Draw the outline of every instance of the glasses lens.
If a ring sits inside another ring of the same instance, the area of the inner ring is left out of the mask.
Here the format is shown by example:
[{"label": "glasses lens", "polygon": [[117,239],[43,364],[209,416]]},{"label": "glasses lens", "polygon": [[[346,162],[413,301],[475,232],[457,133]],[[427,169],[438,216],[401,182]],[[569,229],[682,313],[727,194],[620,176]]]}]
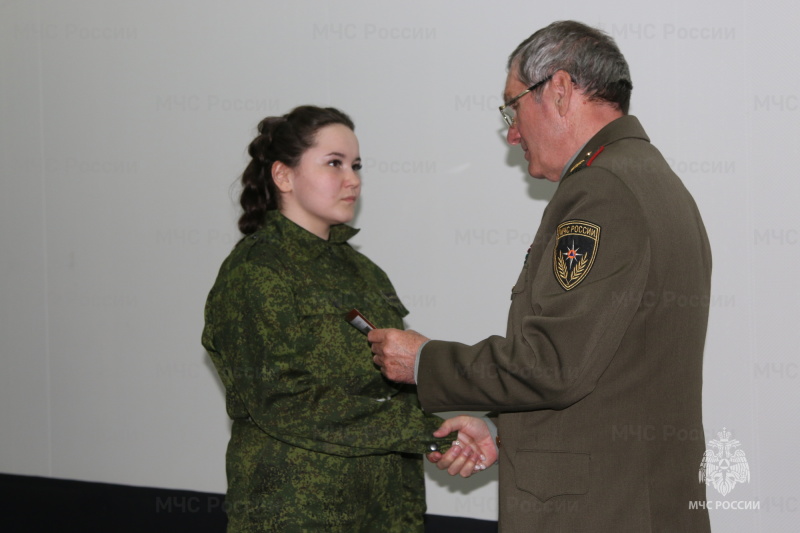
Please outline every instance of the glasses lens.
[{"label": "glasses lens", "polygon": [[513,125],[516,116],[516,112],[514,106],[509,106],[504,109],[504,117],[506,122],[509,126]]}]

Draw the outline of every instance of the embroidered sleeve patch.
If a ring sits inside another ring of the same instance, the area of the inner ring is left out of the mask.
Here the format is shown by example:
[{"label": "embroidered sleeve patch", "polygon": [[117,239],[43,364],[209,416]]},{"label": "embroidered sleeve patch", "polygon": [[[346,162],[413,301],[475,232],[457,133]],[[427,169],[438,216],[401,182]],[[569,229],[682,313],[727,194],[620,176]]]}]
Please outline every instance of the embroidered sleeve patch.
[{"label": "embroidered sleeve patch", "polygon": [[553,265],[555,277],[564,290],[569,291],[583,281],[591,269],[599,247],[601,227],[597,225],[583,220],[572,220],[561,223],[557,228],[556,241],[554,248]]}]

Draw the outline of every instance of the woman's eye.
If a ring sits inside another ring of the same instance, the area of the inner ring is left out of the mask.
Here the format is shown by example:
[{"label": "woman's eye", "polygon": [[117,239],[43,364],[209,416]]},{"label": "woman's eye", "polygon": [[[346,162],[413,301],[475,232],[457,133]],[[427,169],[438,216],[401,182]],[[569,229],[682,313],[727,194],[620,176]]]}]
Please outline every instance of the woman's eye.
[{"label": "woman's eye", "polygon": [[342,165],[342,164],[341,160],[332,160],[328,162],[329,167],[330,166],[337,167],[341,167]]},{"label": "woman's eye", "polygon": [[362,163],[355,163],[352,167],[353,170],[356,171],[360,171],[362,168]]}]

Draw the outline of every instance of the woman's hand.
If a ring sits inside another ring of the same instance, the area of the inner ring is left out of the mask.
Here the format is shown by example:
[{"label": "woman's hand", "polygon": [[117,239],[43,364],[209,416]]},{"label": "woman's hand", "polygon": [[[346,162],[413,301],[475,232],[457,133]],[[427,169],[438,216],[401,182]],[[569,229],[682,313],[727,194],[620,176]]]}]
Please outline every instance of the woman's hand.
[{"label": "woman's hand", "polygon": [[427,454],[428,459],[441,470],[447,470],[450,475],[459,474],[465,478],[490,466],[496,462],[498,455],[497,447],[485,421],[476,417],[465,415],[460,415],[446,420],[434,433],[434,437],[442,437],[458,430],[458,439],[444,454],[437,452]]}]

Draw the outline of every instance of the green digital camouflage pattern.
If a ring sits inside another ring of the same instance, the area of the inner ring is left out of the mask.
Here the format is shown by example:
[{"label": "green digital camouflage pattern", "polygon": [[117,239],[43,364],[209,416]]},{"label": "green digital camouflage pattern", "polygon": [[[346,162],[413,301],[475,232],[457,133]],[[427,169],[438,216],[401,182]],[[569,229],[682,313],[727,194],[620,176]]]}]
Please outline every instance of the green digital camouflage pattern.
[{"label": "green digital camouflage pattern", "polygon": [[226,389],[227,410],[234,423],[227,453],[228,491],[226,501],[230,532],[292,531],[391,532],[423,531],[422,520],[425,508],[422,456],[433,442],[444,448],[454,437],[436,439],[431,436],[442,420],[421,411],[413,388],[403,388],[386,381],[374,365],[366,338],[343,319],[347,311],[356,307],[377,326],[400,328],[406,311],[384,272],[346,242],[358,230],[342,225],[333,227],[329,241],[324,241],[275,212],[268,213],[266,227],[240,241],[223,264],[217,280],[208,297],[203,341]]}]

